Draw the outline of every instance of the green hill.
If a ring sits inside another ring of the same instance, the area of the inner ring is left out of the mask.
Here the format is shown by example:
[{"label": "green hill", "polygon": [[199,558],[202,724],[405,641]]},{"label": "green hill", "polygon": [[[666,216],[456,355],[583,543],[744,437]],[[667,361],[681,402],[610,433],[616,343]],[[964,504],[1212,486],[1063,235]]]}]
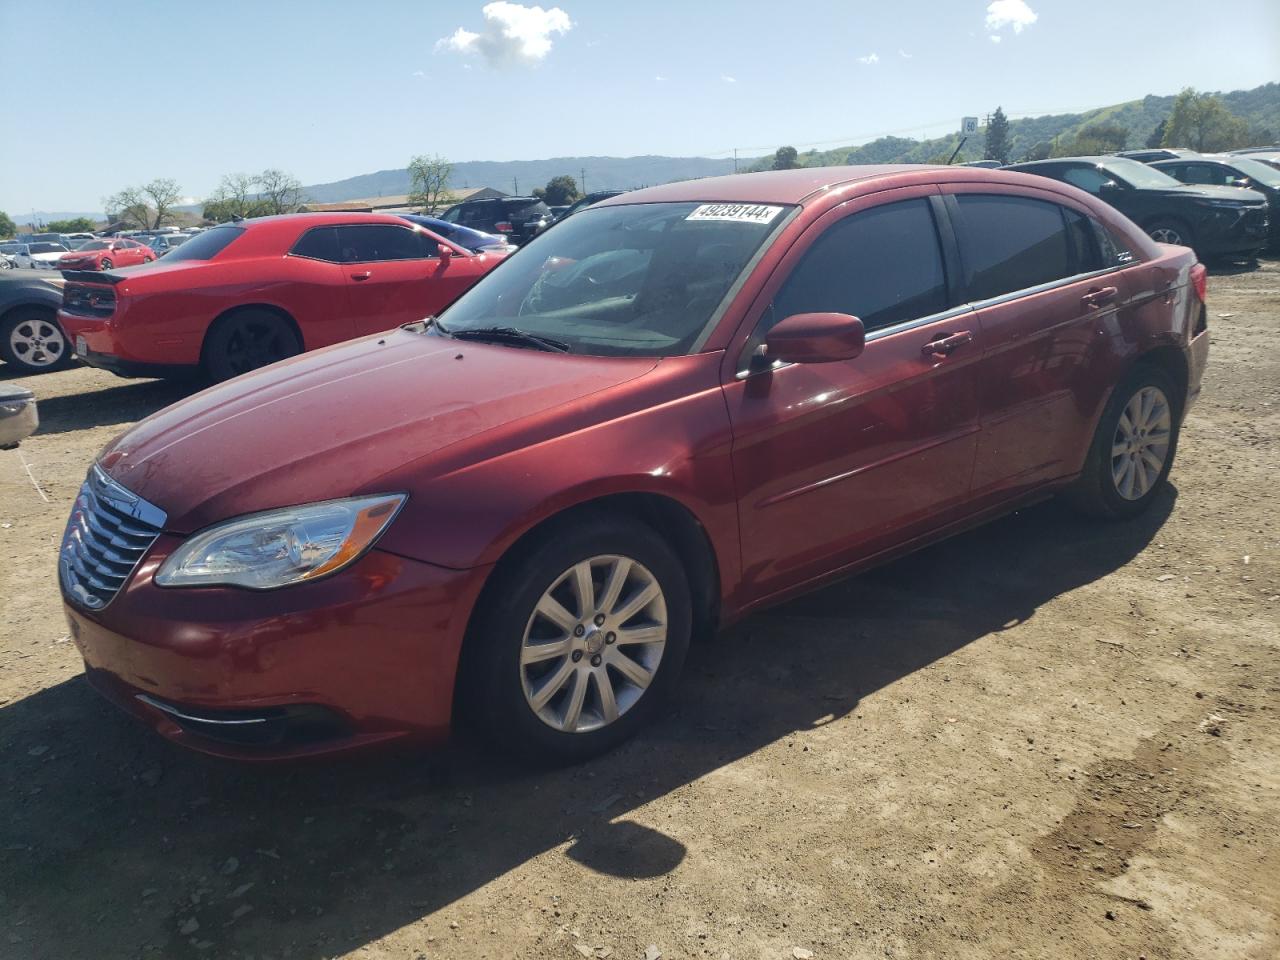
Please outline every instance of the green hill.
[{"label": "green hill", "polygon": [[[1142,148],[1153,131],[1170,113],[1175,97],[1148,95],[1142,99],[1113,105],[1075,114],[1062,114],[1010,120],[1011,157],[1021,159],[1038,143],[1071,138],[1084,127],[1101,122],[1118,125],[1130,131],[1126,147],[1130,149]],[[800,154],[799,159],[806,166],[885,163],[923,163],[946,159],[959,143],[959,135],[924,140],[895,137],[884,137],[863,145],[842,147],[824,151],[811,150]],[[1234,114],[1246,120],[1260,145],[1274,143],[1280,135],[1280,83],[1269,83],[1252,89],[1217,94]],[[966,143],[955,162],[982,159],[984,138],[980,132]],[[751,169],[769,169],[772,156],[759,158]]]}]

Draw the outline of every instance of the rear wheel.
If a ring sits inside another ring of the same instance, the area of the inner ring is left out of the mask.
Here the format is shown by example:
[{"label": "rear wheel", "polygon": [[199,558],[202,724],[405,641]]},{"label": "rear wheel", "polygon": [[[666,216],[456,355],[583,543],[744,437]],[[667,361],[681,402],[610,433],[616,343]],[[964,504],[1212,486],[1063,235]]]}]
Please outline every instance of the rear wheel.
[{"label": "rear wheel", "polygon": [[47,312],[36,309],[18,309],[0,322],[0,356],[9,364],[26,373],[44,372],[65,367],[72,359],[64,333],[51,316]]},{"label": "rear wheel", "polygon": [[100,269],[104,271],[112,269],[113,265],[112,261],[107,258],[103,258],[101,262]]},{"label": "rear wheel", "polygon": [[295,355],[302,352],[302,346],[296,333],[287,321],[277,315],[264,310],[244,310],[219,319],[206,338],[202,354],[202,365],[207,376],[214,381],[222,381]]},{"label": "rear wheel", "polygon": [[1180,431],[1181,405],[1173,379],[1162,368],[1144,364],[1135,369],[1115,391],[1099,423],[1082,475],[1070,495],[1074,503],[1087,514],[1109,518],[1128,518],[1143,512],[1154,500],[1166,481],[1175,456]]},{"label": "rear wheel", "polygon": [[566,524],[496,576],[486,593],[469,635],[459,686],[460,712],[483,724],[497,744],[518,755],[558,763],[579,761],[608,750],[633,734],[650,718],[677,682],[689,643],[692,622],[690,593],[684,569],[671,548],[652,528],[631,519],[585,514],[581,523]]}]

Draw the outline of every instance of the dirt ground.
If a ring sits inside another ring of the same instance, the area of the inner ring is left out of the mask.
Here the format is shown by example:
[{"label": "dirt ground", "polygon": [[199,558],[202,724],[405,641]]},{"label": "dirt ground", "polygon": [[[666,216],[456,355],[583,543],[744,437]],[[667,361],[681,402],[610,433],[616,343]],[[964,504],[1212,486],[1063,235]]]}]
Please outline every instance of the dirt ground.
[{"label": "dirt ground", "polygon": [[0,453],[0,958],[531,958],[808,958],[1274,958],[1280,955],[1280,517],[1280,261],[1252,271],[1218,272],[1210,281],[1211,362],[1204,395],[1190,414],[1171,488],[1148,516],[1128,525],[1087,524],[1050,502],[753,619],[694,648],[678,699],[660,724],[608,758],[555,773],[524,770],[464,742],[444,753],[287,768],[231,765],[179,751],[104,703],[86,686],[61,613],[53,564],[68,507],[95,452],[127,424],[182,395],[180,388],[79,369],[24,380],[40,394],[43,429],[17,452]]}]

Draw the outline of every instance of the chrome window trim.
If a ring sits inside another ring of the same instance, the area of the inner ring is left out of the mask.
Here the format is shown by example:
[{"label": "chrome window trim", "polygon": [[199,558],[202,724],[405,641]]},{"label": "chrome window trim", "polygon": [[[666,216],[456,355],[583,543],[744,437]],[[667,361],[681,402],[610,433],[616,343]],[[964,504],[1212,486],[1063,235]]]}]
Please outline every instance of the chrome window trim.
[{"label": "chrome window trim", "polygon": [[998,305],[1027,296],[1049,291],[1080,282],[1113,273],[1134,264],[1111,265],[1095,271],[1073,275],[1031,287],[1021,289],[983,300],[969,302],[967,306],[975,310]]}]

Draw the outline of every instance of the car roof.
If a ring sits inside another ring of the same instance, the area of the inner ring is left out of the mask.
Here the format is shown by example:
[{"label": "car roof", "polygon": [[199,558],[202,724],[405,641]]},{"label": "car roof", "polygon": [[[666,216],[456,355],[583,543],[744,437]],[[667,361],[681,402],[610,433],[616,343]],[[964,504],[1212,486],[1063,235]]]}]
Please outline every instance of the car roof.
[{"label": "car roof", "polygon": [[600,207],[640,203],[669,202],[696,202],[802,204],[840,189],[852,186],[858,188],[854,192],[869,192],[890,187],[939,182],[970,182],[1026,186],[1026,181],[1020,176],[997,170],[954,165],[889,164],[799,168],[785,171],[770,171],[705,178],[634,190],[599,203]]}]

